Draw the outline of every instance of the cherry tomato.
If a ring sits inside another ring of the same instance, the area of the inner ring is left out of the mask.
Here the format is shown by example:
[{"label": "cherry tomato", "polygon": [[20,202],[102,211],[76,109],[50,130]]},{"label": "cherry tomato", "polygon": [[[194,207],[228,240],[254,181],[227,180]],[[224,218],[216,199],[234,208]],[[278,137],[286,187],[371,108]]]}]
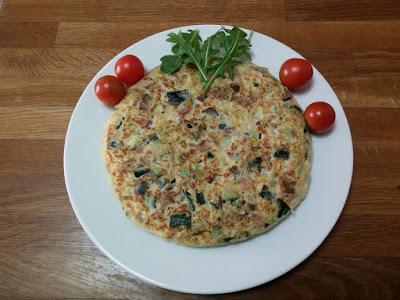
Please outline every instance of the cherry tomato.
[{"label": "cherry tomato", "polygon": [[115,73],[118,79],[122,82],[128,85],[132,85],[139,81],[144,75],[144,68],[143,64],[139,58],[133,55],[125,55],[118,60],[115,66]]},{"label": "cherry tomato", "polygon": [[312,132],[317,133],[321,133],[325,132],[331,128],[335,120],[335,112],[331,105],[325,102],[314,102],[307,107],[304,113],[305,121],[306,119],[307,126]]},{"label": "cherry tomato", "polygon": [[110,75],[106,75],[98,79],[95,85],[95,92],[97,97],[106,104],[113,106],[119,103],[124,97],[126,93],[126,90],[123,84],[114,76]]},{"label": "cherry tomato", "polygon": [[308,84],[311,79],[313,75],[313,71],[312,66],[307,60],[303,59],[295,58],[291,58],[293,59],[289,59],[283,63],[280,69],[279,76],[282,83],[284,85],[291,90],[295,90],[300,89],[304,87]]}]

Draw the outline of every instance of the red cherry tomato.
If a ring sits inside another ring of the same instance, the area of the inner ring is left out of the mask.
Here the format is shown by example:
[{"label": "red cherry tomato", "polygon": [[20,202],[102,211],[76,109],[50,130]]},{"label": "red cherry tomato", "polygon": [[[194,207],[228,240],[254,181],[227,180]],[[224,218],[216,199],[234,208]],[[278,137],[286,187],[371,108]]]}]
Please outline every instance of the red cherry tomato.
[{"label": "red cherry tomato", "polygon": [[307,126],[312,132],[317,133],[321,133],[325,132],[331,128],[335,120],[335,112],[331,105],[325,102],[314,102],[307,107],[304,113],[305,121],[306,119]]},{"label": "red cherry tomato", "polygon": [[283,63],[280,69],[279,76],[282,83],[284,85],[291,90],[295,90],[300,89],[304,87],[308,84],[311,79],[313,75],[313,69],[311,64],[307,60],[303,59],[295,58],[291,58],[293,59],[289,59]]},{"label": "red cherry tomato", "polygon": [[122,82],[128,85],[132,85],[139,81],[144,75],[144,68],[143,64],[139,58],[133,55],[125,55],[118,60],[115,66],[115,73],[118,79]]},{"label": "red cherry tomato", "polygon": [[107,105],[113,106],[119,103],[124,97],[126,93],[126,90],[123,84],[114,76],[110,75],[106,75],[98,79],[95,85],[95,92],[97,97]]}]

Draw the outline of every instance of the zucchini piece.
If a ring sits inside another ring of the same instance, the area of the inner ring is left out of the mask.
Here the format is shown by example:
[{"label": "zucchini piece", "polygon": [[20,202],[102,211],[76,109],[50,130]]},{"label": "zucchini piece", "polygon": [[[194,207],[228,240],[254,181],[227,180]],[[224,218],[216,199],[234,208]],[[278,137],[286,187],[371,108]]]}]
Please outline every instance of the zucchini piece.
[{"label": "zucchini piece", "polygon": [[278,218],[280,218],[286,215],[290,209],[290,208],[282,199],[278,199],[279,205]]},{"label": "zucchini piece", "polygon": [[268,200],[272,200],[272,193],[271,193],[266,185],[263,185],[262,190],[261,188],[260,196],[264,199]]},{"label": "zucchini piece", "polygon": [[214,208],[218,210],[219,208],[219,207],[216,203],[212,202],[210,202],[210,205]]},{"label": "zucchini piece", "polygon": [[193,212],[194,210],[195,212],[195,206],[192,198],[190,193],[188,191],[184,191],[184,195],[187,200],[188,204],[188,206],[187,204],[189,210]]},{"label": "zucchini piece", "polygon": [[226,128],[227,125],[225,123],[221,123],[217,126],[220,127],[218,128],[222,130]]},{"label": "zucchini piece", "polygon": [[262,167],[261,165],[262,161],[262,157],[254,157],[254,158],[250,160],[249,164],[249,168],[251,171],[258,170],[256,171],[260,172]]},{"label": "zucchini piece", "polygon": [[119,147],[118,143],[114,140],[112,141],[111,142],[107,144],[107,148],[111,149],[115,149]]},{"label": "zucchini piece", "polygon": [[123,122],[124,121],[120,120],[119,124],[116,125],[116,129],[118,130],[121,126]]},{"label": "zucchini piece", "polygon": [[197,203],[201,205],[205,204],[205,200],[204,195],[201,191],[200,193],[196,193],[196,199]]},{"label": "zucchini piece", "polygon": [[148,208],[151,209],[156,209],[156,197],[154,196],[149,197],[145,196],[144,197],[144,201]]},{"label": "zucchini piece", "polygon": [[146,137],[146,144],[148,144],[152,142],[158,141],[159,139],[158,135],[156,134],[150,134],[150,135]]},{"label": "zucchini piece", "polygon": [[233,238],[234,237],[227,237],[222,240],[226,243],[230,242]]},{"label": "zucchini piece", "polygon": [[140,195],[143,196],[145,195],[146,191],[148,188],[148,183],[146,182],[140,182],[135,188],[135,192]]},{"label": "zucchini piece", "polygon": [[292,98],[291,95],[289,95],[287,96],[281,100],[285,101],[288,101]]},{"label": "zucchini piece", "polygon": [[161,176],[158,176],[157,181],[158,186],[161,188],[162,188],[166,185],[167,181],[165,178],[165,176],[164,178],[161,174]]},{"label": "zucchini piece", "polygon": [[230,201],[231,203],[236,200],[239,199],[239,196],[237,192],[233,190],[229,189],[226,189],[222,191],[221,197],[223,201]]},{"label": "zucchini piece", "polygon": [[295,105],[291,105],[290,108],[292,108],[300,112],[301,113],[303,113],[301,108],[299,106]]},{"label": "zucchini piece", "polygon": [[168,103],[177,106],[183,102],[184,101],[185,101],[188,96],[188,92],[185,88],[184,90],[180,90],[167,92]]},{"label": "zucchini piece", "polygon": [[138,169],[134,170],[134,174],[136,178],[140,177],[150,172],[150,169],[146,167],[141,167],[143,168],[136,168]]},{"label": "zucchini piece", "polygon": [[282,149],[277,150],[274,154],[274,157],[277,158],[281,158],[285,160],[288,160],[289,158],[289,151]]},{"label": "zucchini piece", "polygon": [[176,228],[182,226],[184,226],[188,228],[191,228],[191,216],[187,216],[186,214],[178,214],[176,215],[171,215],[170,220],[169,226],[172,228]]}]

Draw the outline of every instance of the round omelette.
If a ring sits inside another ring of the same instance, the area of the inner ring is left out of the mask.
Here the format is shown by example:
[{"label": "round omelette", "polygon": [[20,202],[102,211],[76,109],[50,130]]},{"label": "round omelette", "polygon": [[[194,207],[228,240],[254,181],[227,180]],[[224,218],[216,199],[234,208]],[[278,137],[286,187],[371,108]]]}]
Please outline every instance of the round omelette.
[{"label": "round omelette", "polygon": [[311,140],[305,124],[302,111],[297,102],[283,85],[270,74],[268,70],[250,63],[242,63],[234,67],[233,78],[217,78],[207,93],[200,91],[203,85],[195,69],[186,66],[174,74],[163,74],[157,67],[128,90],[127,96],[115,107],[105,133],[104,146],[104,160],[111,179],[112,186],[128,217],[143,228],[160,236],[188,246],[198,247],[220,245],[245,240],[268,230],[283,219],[306,195],[310,180],[311,158]]}]

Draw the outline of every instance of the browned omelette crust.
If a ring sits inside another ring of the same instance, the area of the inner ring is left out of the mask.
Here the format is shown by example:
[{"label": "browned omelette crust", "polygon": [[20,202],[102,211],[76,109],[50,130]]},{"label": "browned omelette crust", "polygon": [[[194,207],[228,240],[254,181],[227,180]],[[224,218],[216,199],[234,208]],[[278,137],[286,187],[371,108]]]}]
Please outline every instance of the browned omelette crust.
[{"label": "browned omelette crust", "polygon": [[297,102],[280,83],[265,69],[249,63],[243,63],[235,67],[233,80],[218,78],[207,94],[201,92],[202,85],[196,70],[186,67],[173,74],[162,74],[157,67],[130,89],[125,99],[115,108],[105,133],[104,159],[111,178],[112,186],[126,213],[136,224],[160,236],[190,246],[209,246],[230,243],[246,239],[264,232],[280,221],[305,197],[309,185],[311,162],[311,144],[302,113]]}]

